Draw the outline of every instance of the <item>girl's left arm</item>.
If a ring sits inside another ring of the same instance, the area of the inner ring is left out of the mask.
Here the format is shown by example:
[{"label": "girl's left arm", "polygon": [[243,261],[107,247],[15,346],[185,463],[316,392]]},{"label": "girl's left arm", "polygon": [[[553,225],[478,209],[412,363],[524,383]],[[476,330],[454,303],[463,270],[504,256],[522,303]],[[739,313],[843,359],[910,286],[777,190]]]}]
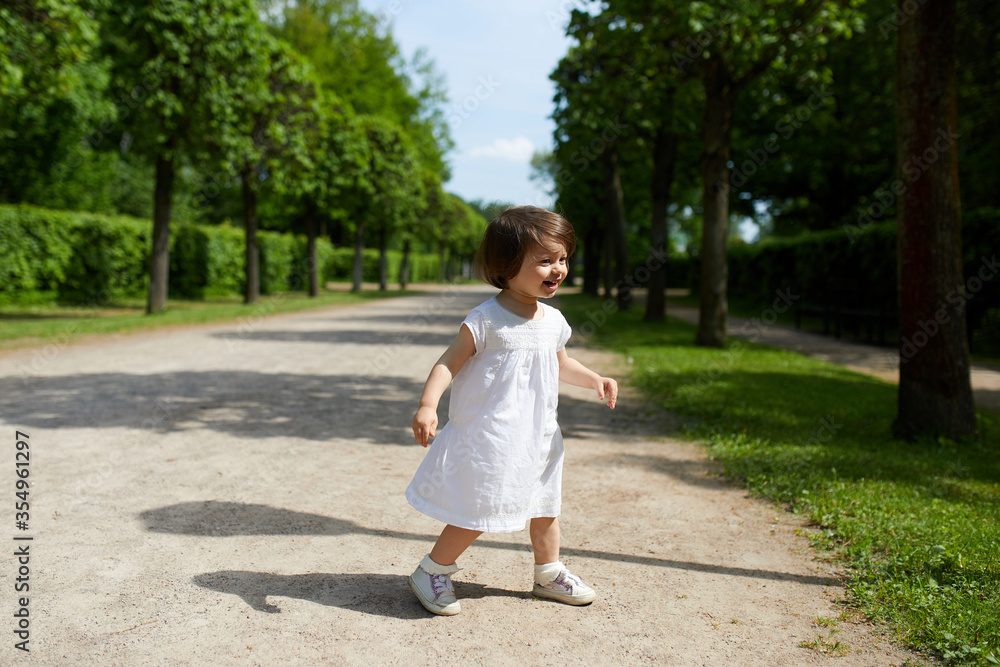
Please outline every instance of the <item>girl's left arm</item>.
[{"label": "girl's left arm", "polygon": [[570,358],[564,348],[556,352],[559,364],[559,379],[564,382],[579,387],[596,389],[601,400],[607,399],[607,405],[614,410],[618,394],[618,384],[614,379],[601,376],[587,368],[577,360]]}]

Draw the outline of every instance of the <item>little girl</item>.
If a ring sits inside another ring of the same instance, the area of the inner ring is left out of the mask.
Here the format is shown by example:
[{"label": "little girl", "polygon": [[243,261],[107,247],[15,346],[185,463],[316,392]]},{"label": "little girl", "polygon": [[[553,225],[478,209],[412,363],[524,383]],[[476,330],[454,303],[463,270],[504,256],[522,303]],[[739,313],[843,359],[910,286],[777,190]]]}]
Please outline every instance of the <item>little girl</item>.
[{"label": "little girl", "polygon": [[[567,274],[567,260],[576,245],[574,230],[564,217],[543,209],[524,206],[507,209],[489,224],[475,258],[477,275],[502,291],[468,313],[457,336],[432,369],[424,387],[412,425],[416,441],[426,448],[430,437],[435,439],[406,491],[407,500],[419,512],[447,523],[430,553],[426,555],[408,581],[424,608],[440,615],[455,615],[461,610],[449,577],[458,570],[456,560],[481,533],[521,531],[529,519],[534,558],[534,595],[576,605],[592,603],[596,593],[559,562],[559,529],[556,516],[560,513],[563,443],[556,417],[559,381],[594,390],[613,410],[619,389],[615,380],[598,375],[567,355],[565,345],[572,332],[560,311],[538,300],[552,297]],[[438,401],[453,379],[448,422],[436,437]]]}]

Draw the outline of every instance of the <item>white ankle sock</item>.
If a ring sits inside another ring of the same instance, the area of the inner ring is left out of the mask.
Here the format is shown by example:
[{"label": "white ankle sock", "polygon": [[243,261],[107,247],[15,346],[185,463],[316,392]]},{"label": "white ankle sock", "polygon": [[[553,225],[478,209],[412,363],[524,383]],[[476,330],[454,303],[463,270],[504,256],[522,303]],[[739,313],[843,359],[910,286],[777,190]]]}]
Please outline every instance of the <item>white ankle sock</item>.
[{"label": "white ankle sock", "polygon": [[535,582],[543,586],[555,579],[564,568],[564,565],[559,561],[543,564],[534,564],[534,576]]},{"label": "white ankle sock", "polygon": [[429,574],[441,575],[444,574],[450,575],[456,573],[459,569],[456,563],[449,565],[442,565],[435,562],[428,553],[420,562],[420,567]]}]

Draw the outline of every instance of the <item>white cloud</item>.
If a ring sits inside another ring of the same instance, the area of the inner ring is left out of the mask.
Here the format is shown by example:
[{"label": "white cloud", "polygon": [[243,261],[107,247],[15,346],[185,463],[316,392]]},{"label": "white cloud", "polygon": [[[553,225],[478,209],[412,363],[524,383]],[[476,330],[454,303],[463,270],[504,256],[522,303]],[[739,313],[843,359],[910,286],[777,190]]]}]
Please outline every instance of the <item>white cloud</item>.
[{"label": "white cloud", "polygon": [[513,139],[497,139],[490,145],[474,147],[469,152],[470,157],[485,157],[509,160],[517,162],[528,162],[536,149],[532,141],[521,135]]}]

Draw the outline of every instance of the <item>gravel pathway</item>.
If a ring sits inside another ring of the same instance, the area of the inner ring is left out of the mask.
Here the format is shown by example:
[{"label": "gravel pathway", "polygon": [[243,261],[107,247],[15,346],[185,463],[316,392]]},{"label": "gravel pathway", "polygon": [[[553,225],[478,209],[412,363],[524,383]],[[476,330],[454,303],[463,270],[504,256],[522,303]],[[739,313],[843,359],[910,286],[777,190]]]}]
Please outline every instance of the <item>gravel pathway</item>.
[{"label": "gravel pathway", "polygon": [[[683,665],[899,665],[910,657],[864,623],[842,619],[833,638],[815,619],[837,619],[844,591],[838,571],[810,550],[801,520],[726,484],[698,446],[668,438],[671,416],[651,412],[626,388],[618,410],[608,411],[588,392],[566,386],[559,410],[568,450],[564,481],[563,560],[599,592],[595,604],[578,609],[531,597],[531,556],[526,532],[486,535],[463,556],[455,584],[464,609],[456,618],[431,617],[412,597],[405,580],[441,527],[408,507],[402,493],[425,451],[414,443],[408,426],[424,379],[468,310],[491,294],[478,287],[248,321],[100,339],[64,347],[9,352],[0,356],[0,415],[8,445],[5,556],[0,565],[1,664],[74,665],[196,664],[203,665],[343,664],[633,664],[649,662]],[[30,522],[26,532],[14,529],[14,431],[30,435]],[[28,595],[30,655],[14,648],[18,597]],[[621,360],[587,350],[570,351],[597,370],[614,376]],[[29,545],[30,592],[16,594],[17,548]],[[810,642],[828,650],[838,641],[843,658],[799,645]]]}]

